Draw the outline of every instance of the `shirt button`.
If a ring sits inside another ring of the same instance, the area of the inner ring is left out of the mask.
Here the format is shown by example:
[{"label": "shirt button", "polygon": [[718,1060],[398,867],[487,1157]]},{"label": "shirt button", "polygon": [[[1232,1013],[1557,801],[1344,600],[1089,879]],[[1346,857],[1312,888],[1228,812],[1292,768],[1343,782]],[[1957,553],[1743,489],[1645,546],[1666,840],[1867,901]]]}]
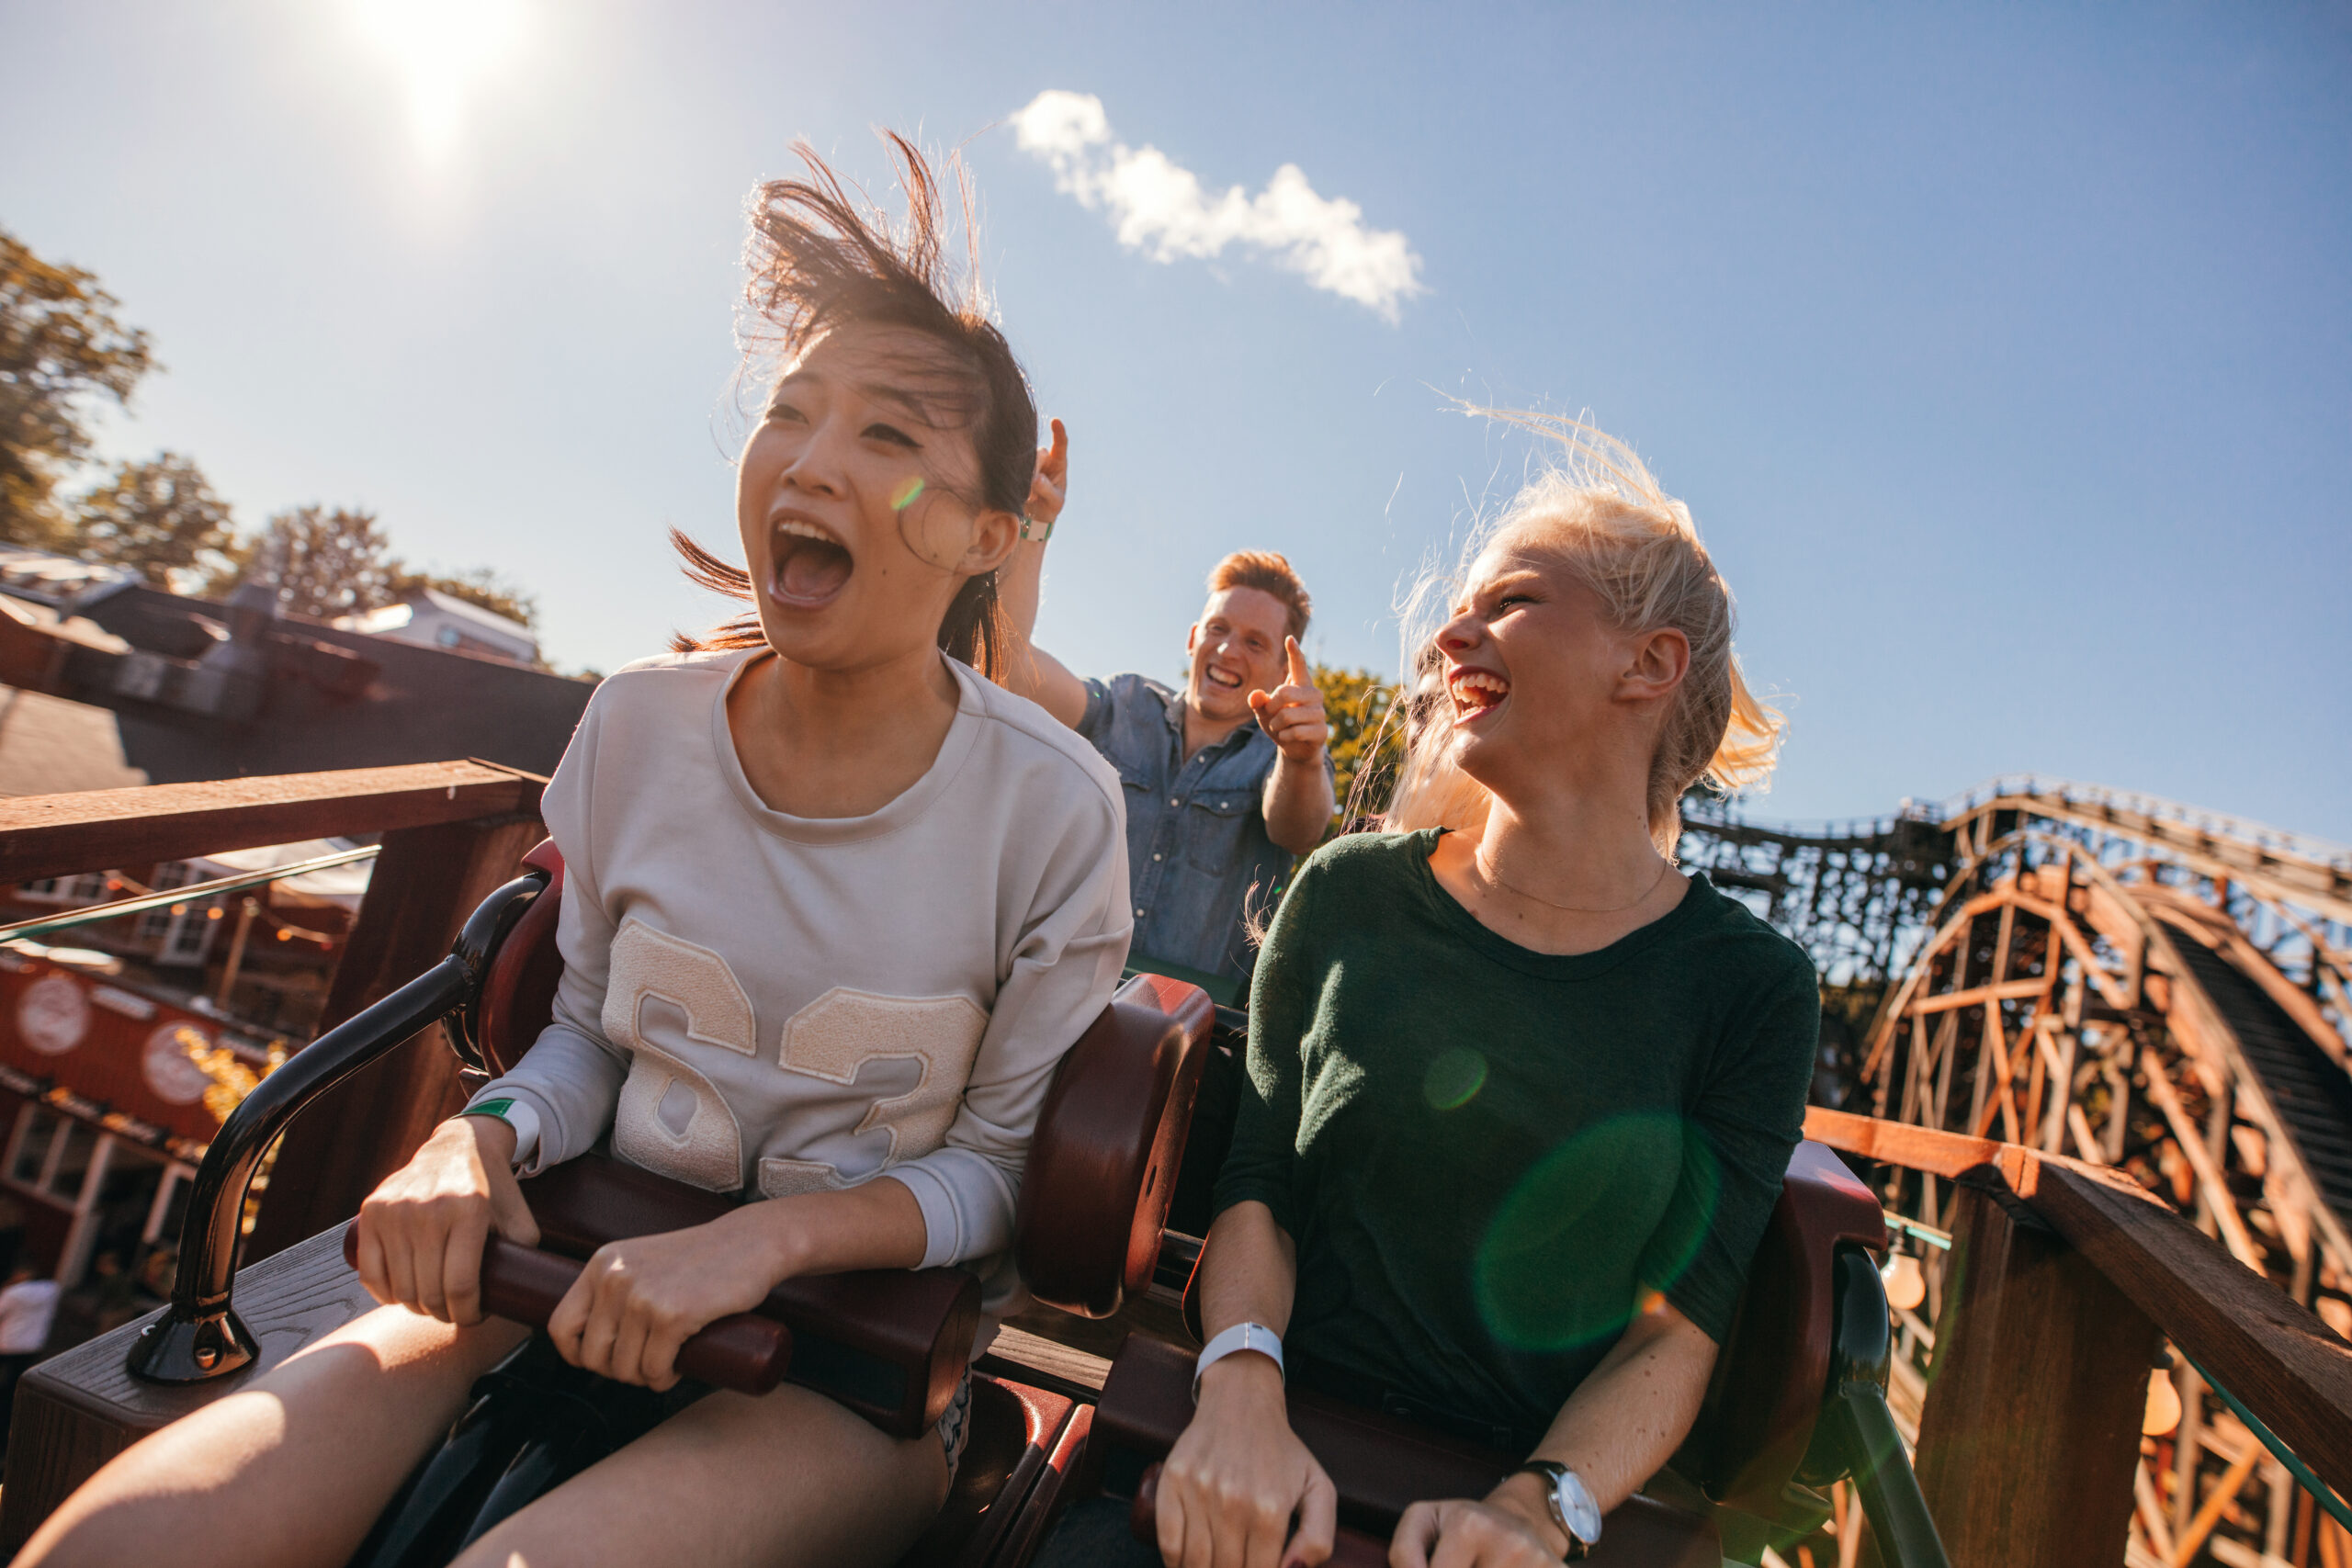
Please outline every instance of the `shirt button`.
[{"label": "shirt button", "polygon": [[1146,917],[1146,910],[1142,908],[1137,908],[1135,911],[1136,918],[1140,919]]},{"label": "shirt button", "polygon": [[1181,802],[1177,797],[1170,797],[1169,804],[1170,807],[1175,807],[1180,806]]},{"label": "shirt button", "polygon": [[1162,854],[1159,852],[1155,852],[1152,856],[1153,862],[1159,862],[1162,858]]}]

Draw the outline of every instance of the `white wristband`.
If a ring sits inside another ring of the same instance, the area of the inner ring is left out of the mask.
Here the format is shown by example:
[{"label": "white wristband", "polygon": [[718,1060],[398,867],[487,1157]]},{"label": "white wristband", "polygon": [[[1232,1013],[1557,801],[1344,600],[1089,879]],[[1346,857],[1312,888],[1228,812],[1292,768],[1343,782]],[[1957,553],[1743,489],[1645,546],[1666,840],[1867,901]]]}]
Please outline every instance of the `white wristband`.
[{"label": "white wristband", "polygon": [[1228,1327],[1212,1337],[1204,1347],[1197,1360],[1193,1387],[1193,1400],[1197,1404],[1201,1376],[1216,1362],[1237,1352],[1254,1351],[1271,1359],[1286,1381],[1281,1339],[1271,1328],[1260,1324],[1245,1322]]}]

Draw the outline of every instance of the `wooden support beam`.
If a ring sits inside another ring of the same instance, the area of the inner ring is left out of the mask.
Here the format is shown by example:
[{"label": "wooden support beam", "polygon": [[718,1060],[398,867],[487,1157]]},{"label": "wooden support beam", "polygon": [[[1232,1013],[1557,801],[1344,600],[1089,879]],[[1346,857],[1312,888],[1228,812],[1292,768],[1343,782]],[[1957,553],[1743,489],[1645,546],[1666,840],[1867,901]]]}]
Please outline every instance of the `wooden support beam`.
[{"label": "wooden support beam", "polygon": [[1923,1015],[2007,999],[2018,999],[2041,995],[2049,984],[2044,978],[2036,977],[1983,985],[1963,990],[1918,998],[1908,1005],[1907,1012],[1912,1015]]},{"label": "wooden support beam", "polygon": [[2259,1443],[2249,1439],[2177,1541],[2170,1559],[2174,1568],[2185,1568],[2195,1557],[2226,1508],[2233,1503],[2265,1451]]},{"label": "wooden support beam", "polygon": [[[2079,1033],[2077,1027],[2064,1030],[2063,1040],[2050,1071],[2050,1099],[2039,1146],[2045,1152],[2060,1152],[2067,1127],[2066,1112],[2074,1109],[2073,1080]],[[2046,1046],[2052,1040],[2052,1032],[2045,1028],[2040,1039]]]},{"label": "wooden support beam", "polygon": [[1981,1137],[1986,1134],[1996,1111],[2003,1123],[2004,1141],[2013,1143],[2019,1141],[2019,1121],[2012,1092],[2014,1065],[2007,1052],[1996,1006],[1986,1007],[1978,1068],[1980,1086],[1988,1068],[1991,1073],[1991,1095],[1987,1099],[1980,1089],[1980,1103],[1971,1134]]},{"label": "wooden support beam", "polygon": [[2165,1115],[2176,1139],[2191,1166],[2209,1207],[2232,1254],[2259,1275],[2265,1273],[2262,1256],[2245,1227],[2219,1164],[2212,1156],[2204,1136],[2187,1115],[2159,1055],[2152,1048],[2142,1051],[2141,1065],[2151,1100]]},{"label": "wooden support beam", "polygon": [[[374,1186],[408,1158],[439,1122],[455,1113],[464,1100],[458,1062],[435,1027],[421,1033],[335,1089],[294,1122],[281,1144],[244,1257],[248,1265],[350,1218]],[[346,1020],[440,960],[472,908],[493,889],[518,874],[520,857],[545,834],[537,816],[531,815],[488,821],[412,828],[389,833],[357,923],[332,983],[322,1018],[321,1032]]]},{"label": "wooden support beam", "polygon": [[2069,1103],[2066,1108],[2067,1128],[2075,1142],[2079,1156],[2088,1163],[2097,1166],[2105,1164],[2104,1152],[2092,1132],[2079,1104]]},{"label": "wooden support beam", "polygon": [[2160,1496],[2149,1473],[2146,1462],[2143,1460],[2134,1465],[2134,1497],[2137,1515],[2154,1551],[2168,1562],[2173,1554],[2171,1530],[2165,1517]]},{"label": "wooden support beam", "polygon": [[0,799],[0,885],[322,837],[381,831],[536,811],[543,779],[486,762],[461,761]]},{"label": "wooden support beam", "polygon": [[1804,1136],[1863,1159],[1894,1165],[1951,1179],[1980,1170],[1999,1168],[2006,1146],[1995,1141],[1815,1107],[1806,1111]]},{"label": "wooden support beam", "polygon": [[2032,1021],[2018,1041],[2019,1051],[2030,1053],[2027,1088],[2018,1113],[2026,1134],[2012,1140],[2023,1142],[2029,1134],[2038,1145],[2043,1128],[2042,1105],[2046,1073],[2055,1055],[2048,1047],[2048,999],[2046,996],[2038,1001]]},{"label": "wooden support beam", "polygon": [[1954,1194],[1952,1285],[1946,1292],[1921,1427],[1917,1468],[1923,1493],[1953,1563],[2072,1567],[2120,1560],[2127,1537],[2147,1374],[2160,1340],[2156,1326],[2123,1291],[2063,1240],[1972,1183]]},{"label": "wooden support beam", "polygon": [[1940,1129],[1946,1122],[1954,1065],[1958,1053],[1957,1029],[1958,1014],[1946,1013],[1934,1036],[1939,1059],[1938,1079],[1929,1120],[1932,1125]]}]

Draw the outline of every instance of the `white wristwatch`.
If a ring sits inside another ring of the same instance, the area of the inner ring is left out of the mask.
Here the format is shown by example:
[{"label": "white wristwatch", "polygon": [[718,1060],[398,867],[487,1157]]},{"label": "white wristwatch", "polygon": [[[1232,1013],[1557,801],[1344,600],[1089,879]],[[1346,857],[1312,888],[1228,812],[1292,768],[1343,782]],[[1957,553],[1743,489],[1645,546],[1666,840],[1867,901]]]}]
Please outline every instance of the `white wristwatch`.
[{"label": "white wristwatch", "polygon": [[1201,1376],[1216,1362],[1232,1354],[1242,1351],[1254,1351],[1269,1357],[1286,1379],[1280,1337],[1271,1328],[1256,1323],[1244,1322],[1231,1326],[1214,1336],[1206,1344],[1197,1359],[1193,1385],[1193,1401],[1197,1404]]},{"label": "white wristwatch", "polygon": [[1576,1472],[1555,1461],[1533,1460],[1519,1467],[1519,1472],[1537,1475],[1547,1483],[1547,1500],[1554,1522],[1568,1539],[1570,1545],[1564,1561],[1575,1561],[1585,1557],[1600,1538],[1603,1519],[1590,1491]]}]

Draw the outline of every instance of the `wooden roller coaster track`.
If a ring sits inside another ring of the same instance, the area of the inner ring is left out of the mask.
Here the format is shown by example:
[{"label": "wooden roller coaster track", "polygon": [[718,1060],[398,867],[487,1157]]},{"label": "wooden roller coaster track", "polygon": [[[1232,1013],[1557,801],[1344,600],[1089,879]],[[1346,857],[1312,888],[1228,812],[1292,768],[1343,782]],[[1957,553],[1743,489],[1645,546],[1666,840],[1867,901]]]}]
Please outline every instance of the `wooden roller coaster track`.
[{"label": "wooden roller coaster track", "polygon": [[[1761,897],[1761,911],[1810,949],[1831,988],[1869,1008],[1858,1051],[1831,1058],[1820,1098],[1904,1123],[2025,1145],[2116,1168],[2170,1201],[2241,1261],[2352,1337],[2352,850],[2148,797],[2043,779],[2016,778],[1880,822],[1807,829],[1758,827],[1702,807],[1692,812],[1684,853],[1728,890]],[[2307,1498],[2194,1367],[2174,1357],[2178,1425],[2143,1440],[2128,1558],[2133,1563],[2337,1563]],[[1940,1237],[1958,1194],[1931,1174],[1891,1169],[1883,1185],[1889,1211],[1909,1217],[1927,1285],[1926,1318],[1905,1314],[1904,1347],[1915,1414],[1945,1281]]]}]

